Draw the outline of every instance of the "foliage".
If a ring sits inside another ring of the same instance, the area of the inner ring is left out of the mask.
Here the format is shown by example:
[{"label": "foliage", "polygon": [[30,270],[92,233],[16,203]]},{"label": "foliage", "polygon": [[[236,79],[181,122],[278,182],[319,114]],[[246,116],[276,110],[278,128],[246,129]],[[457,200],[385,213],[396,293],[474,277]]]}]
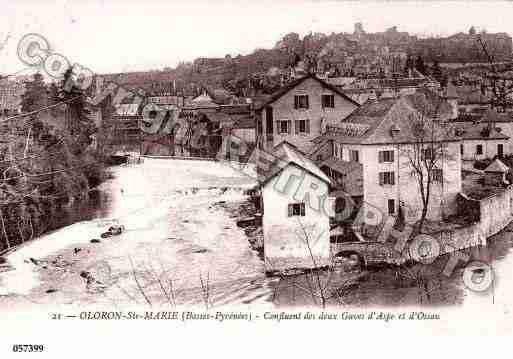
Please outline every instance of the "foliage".
[{"label": "foliage", "polygon": [[[90,147],[90,135],[96,130],[89,116],[90,112],[80,89],[72,85],[66,88],[65,83],[50,85],[50,91],[39,76],[35,76],[34,80],[27,83],[27,90],[22,100],[22,107],[25,111],[36,112],[2,123],[1,132],[9,140],[0,144],[0,250],[19,244],[55,226],[59,221],[59,213],[76,200],[83,200],[88,198],[89,189],[102,181],[104,177],[103,167],[96,154]],[[46,105],[60,103],[59,106],[42,110]]]},{"label": "foliage", "polygon": [[37,110],[48,105],[48,91],[46,86],[43,80],[44,80],[43,76],[39,73],[35,73],[33,81],[25,82],[25,91],[22,96],[21,103],[21,110],[23,113],[30,112]]}]

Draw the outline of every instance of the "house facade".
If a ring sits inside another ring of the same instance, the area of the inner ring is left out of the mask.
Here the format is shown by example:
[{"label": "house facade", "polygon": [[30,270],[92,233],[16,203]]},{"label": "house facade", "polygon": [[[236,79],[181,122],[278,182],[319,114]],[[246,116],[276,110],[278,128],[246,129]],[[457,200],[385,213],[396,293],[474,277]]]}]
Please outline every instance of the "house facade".
[{"label": "house facade", "polygon": [[473,161],[496,158],[496,156],[501,158],[504,156],[511,154],[510,147],[510,138],[504,134],[488,127],[488,125],[477,124],[470,127],[465,128],[461,134],[462,140],[460,147],[461,158],[465,161]]},{"label": "house facade", "polygon": [[509,154],[513,153],[513,143],[511,142],[513,138],[513,116],[509,113],[499,113],[493,109],[488,109],[482,117],[480,122],[490,125],[495,128],[496,132],[497,132],[510,138],[505,146],[505,152]]},{"label": "house facade", "polygon": [[478,160],[491,159],[497,156],[500,157],[507,156],[513,153],[513,143],[510,142],[513,137],[513,120],[508,114],[498,113],[494,109],[489,109],[479,116],[460,116],[454,123],[456,130],[463,140],[460,149],[462,160],[467,161],[474,161]]},{"label": "house facade", "polygon": [[[322,136],[323,140],[331,143],[333,156],[341,161],[358,162],[362,164],[361,168],[363,183],[363,205],[366,212],[374,212],[370,216],[375,218],[377,222],[388,215],[397,216],[401,210],[406,222],[413,223],[419,219],[423,208],[419,180],[412,163],[417,156],[432,156],[426,147],[420,147],[415,135],[412,116],[418,116],[418,111],[410,97],[368,102],[350,115],[342,124],[327,130],[326,134]],[[457,211],[456,198],[461,189],[461,158],[459,148],[461,141],[458,137],[438,134],[431,137],[438,153],[430,172],[432,177],[427,217],[438,221]],[[445,126],[445,122],[440,123],[428,121],[444,132],[451,132]],[[427,171],[424,167],[423,174],[427,179]]]},{"label": "house facade", "polygon": [[330,256],[330,240],[329,236],[330,228],[328,203],[328,195],[330,180],[316,165],[301,154],[294,146],[284,142],[276,147],[273,152],[276,157],[276,161],[271,167],[269,174],[262,182],[260,187],[263,213],[262,223],[264,242],[264,252],[266,271],[271,272],[294,268],[312,268],[328,265]]},{"label": "house facade", "polygon": [[309,152],[313,144],[311,140],[322,134],[327,126],[339,123],[359,106],[359,104],[333,86],[312,75],[307,75],[291,83],[274,94],[256,109],[258,113],[257,122],[257,143],[260,148],[268,151],[281,142],[286,141],[294,145],[304,153]]}]

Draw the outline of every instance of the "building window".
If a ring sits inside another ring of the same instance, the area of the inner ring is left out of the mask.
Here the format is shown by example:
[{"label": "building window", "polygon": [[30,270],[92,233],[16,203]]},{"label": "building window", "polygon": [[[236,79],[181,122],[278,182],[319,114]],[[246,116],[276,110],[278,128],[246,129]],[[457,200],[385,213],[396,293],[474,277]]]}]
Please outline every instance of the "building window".
[{"label": "building window", "polygon": [[335,201],[335,214],[338,214],[343,213],[344,209],[346,209],[347,205],[346,203],[346,199],[342,197],[337,197]]},{"label": "building window", "polygon": [[462,144],[460,144],[460,153],[463,157],[464,153],[464,145]]},{"label": "building window", "polygon": [[504,152],[504,148],[503,144],[497,144],[497,156],[501,158],[503,157]]},{"label": "building window", "polygon": [[394,215],[395,213],[395,200],[393,199],[388,199],[388,214],[390,215]]},{"label": "building window", "polygon": [[422,157],[421,155],[422,160],[432,160],[434,159],[433,155],[433,151],[432,148],[424,148],[426,149],[422,149]]},{"label": "building window", "polygon": [[295,203],[291,204],[288,204],[288,217],[297,216],[305,216],[305,203]]},{"label": "building window", "polygon": [[443,181],[443,169],[433,168],[432,173],[432,178],[433,182],[437,182],[442,183]]},{"label": "building window", "polygon": [[483,146],[481,144],[477,144],[479,145],[476,145],[476,155],[482,155],[483,153]]},{"label": "building window", "polygon": [[262,119],[258,119],[256,120],[257,134],[261,135],[262,134],[262,130],[263,126],[262,125]]},{"label": "building window", "polygon": [[297,109],[308,109],[309,107],[309,99],[308,95],[295,95],[294,98],[294,108]]},{"label": "building window", "polygon": [[350,150],[349,153],[350,157],[350,161],[359,162],[359,151],[357,150]]},{"label": "building window", "polygon": [[296,120],[295,123],[295,133],[298,134],[309,134],[310,132],[310,120]]},{"label": "building window", "polygon": [[379,151],[378,155],[379,159],[379,163],[390,163],[394,162],[394,151],[389,150],[387,151]]},{"label": "building window", "polygon": [[266,133],[268,134],[272,134],[273,132],[273,124],[274,120],[273,115],[273,108],[269,106],[267,107],[266,108],[265,116],[266,118]]},{"label": "building window", "polygon": [[342,146],[339,144],[335,142],[333,142],[333,157],[340,159],[341,158]]},{"label": "building window", "polygon": [[395,173],[393,172],[380,172],[379,175],[379,184],[382,185],[395,185]]},{"label": "building window", "polygon": [[278,125],[277,128],[279,132],[279,134],[290,134],[291,126],[291,121],[289,120],[280,120],[282,121],[278,121]]},{"label": "building window", "polygon": [[335,107],[334,100],[334,95],[322,95],[322,107],[325,108],[333,108]]}]

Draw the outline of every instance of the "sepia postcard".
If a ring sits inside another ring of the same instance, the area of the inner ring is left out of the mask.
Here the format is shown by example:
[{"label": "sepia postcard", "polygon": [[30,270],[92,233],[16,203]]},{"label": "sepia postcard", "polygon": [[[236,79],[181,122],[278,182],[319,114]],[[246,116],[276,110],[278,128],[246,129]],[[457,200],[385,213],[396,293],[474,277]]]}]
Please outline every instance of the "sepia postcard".
[{"label": "sepia postcard", "polygon": [[[445,355],[493,355],[498,346],[486,343],[513,333],[513,3],[485,1],[272,1],[0,0],[0,358],[15,358],[25,354],[48,358],[140,356],[150,357],[256,356],[384,355],[433,357],[439,348]],[[458,346],[444,340],[462,335],[478,338]]]}]

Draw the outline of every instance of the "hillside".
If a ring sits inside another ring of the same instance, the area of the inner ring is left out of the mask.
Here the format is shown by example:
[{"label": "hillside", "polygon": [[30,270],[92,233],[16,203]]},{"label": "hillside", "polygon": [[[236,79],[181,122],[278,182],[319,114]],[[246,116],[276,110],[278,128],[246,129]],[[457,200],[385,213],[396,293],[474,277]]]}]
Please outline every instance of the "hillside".
[{"label": "hillside", "polygon": [[408,58],[420,56],[427,62],[437,61],[443,63],[471,63],[486,62],[487,58],[478,40],[482,39],[495,61],[507,61],[511,59],[512,45],[510,36],[504,33],[490,34],[483,33],[476,35],[470,30],[469,34],[460,33],[444,38],[433,38],[421,39],[406,32],[400,32],[394,27],[379,33],[365,33],[360,25],[353,34],[343,33],[325,35],[321,33],[309,34],[302,38],[296,33],[288,33],[270,49],[258,49],[249,55],[232,57],[228,55],[224,58],[199,58],[191,62],[180,63],[176,68],[143,72],[122,73],[102,75],[107,79],[131,88],[142,88],[149,94],[168,93],[175,94],[198,95],[203,88],[226,88],[237,95],[246,96],[256,92],[269,93],[280,87],[288,78],[290,68],[302,60],[308,69],[337,76],[390,76],[403,71]]}]

